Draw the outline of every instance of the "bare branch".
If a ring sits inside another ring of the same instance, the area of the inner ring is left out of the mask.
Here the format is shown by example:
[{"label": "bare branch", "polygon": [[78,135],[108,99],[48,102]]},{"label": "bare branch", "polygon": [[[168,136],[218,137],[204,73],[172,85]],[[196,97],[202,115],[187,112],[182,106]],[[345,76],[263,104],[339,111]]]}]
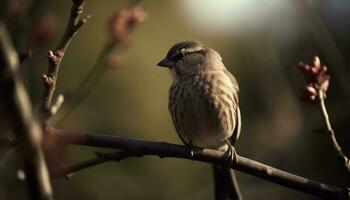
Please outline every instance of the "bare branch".
[{"label": "bare branch", "polygon": [[33,116],[29,98],[27,94],[18,69],[19,61],[18,56],[11,43],[11,41],[4,25],[0,23],[0,87],[1,99],[4,103],[11,121],[16,139],[16,144],[23,157],[24,169],[26,179],[31,199],[36,200],[48,200],[52,199],[52,191],[49,177],[41,146],[42,138],[42,132],[41,128]]},{"label": "bare branch", "polygon": [[51,116],[55,115],[62,105],[64,101],[64,97],[61,93],[57,98],[56,102],[54,102],[56,103],[52,105],[50,110]]},{"label": "bare branch", "polygon": [[68,100],[66,105],[68,106],[58,122],[58,124],[68,117],[72,112],[73,110],[77,108],[80,102],[85,98],[93,91],[93,87],[100,81],[103,76],[103,74],[107,69],[103,64],[103,62],[105,58],[115,46],[114,44],[108,44],[103,47],[103,48],[100,53],[96,62],[85,78],[79,83],[77,88],[71,93],[74,95],[72,99]]},{"label": "bare branch", "polygon": [[[158,142],[135,139],[125,137],[105,135],[89,133],[76,133],[68,131],[56,130],[49,130],[50,132],[46,134],[47,140],[62,144],[72,144],[99,147],[120,149],[128,152],[132,152],[132,156],[138,156],[155,155],[161,158],[170,157],[180,158],[199,161],[226,166],[275,183],[280,185],[300,191],[308,194],[326,199],[349,199],[349,191],[346,189],[339,188],[301,177],[246,158],[241,156],[237,155],[237,163],[227,163],[227,156],[225,152],[215,150],[198,148],[194,149],[194,153],[192,157],[191,154],[190,149],[182,145],[178,145],[162,142]],[[96,160],[89,160],[85,166],[89,165],[89,167],[100,163]]]},{"label": "bare branch", "polygon": [[49,120],[52,115],[51,110],[52,99],[56,86],[60,64],[62,60],[68,46],[80,27],[85,24],[89,16],[83,19],[79,19],[83,11],[84,0],[72,0],[73,4],[70,17],[64,34],[59,43],[54,51],[49,50],[49,56],[48,54],[49,66],[47,74],[43,74],[44,92],[41,108],[41,116],[44,123],[47,126]]},{"label": "bare branch", "polygon": [[91,167],[107,162],[112,161],[119,161],[126,158],[133,156],[132,152],[123,150],[115,153],[107,153],[95,152],[96,156],[87,160],[78,162],[73,164],[61,166],[60,168],[51,171],[50,174],[53,177],[62,177],[62,176],[70,178],[74,172],[82,170]]},{"label": "bare branch", "polygon": [[306,100],[309,102],[314,103],[318,102],[320,106],[322,113],[323,118],[326,125],[327,131],[332,141],[333,146],[338,155],[346,169],[348,174],[350,174],[350,162],[348,158],[344,153],[339,145],[335,136],[335,132],[332,127],[326,107],[325,102],[326,94],[328,90],[330,82],[330,77],[327,72],[328,71],[328,67],[324,65],[321,65],[321,62],[318,56],[315,56],[314,60],[313,65],[309,65],[302,62],[299,63],[299,67],[303,73],[307,84],[303,88],[303,93],[302,99]]},{"label": "bare branch", "polygon": [[323,118],[325,123],[334,148],[342,162],[343,162],[344,166],[349,174],[350,174],[350,162],[348,158],[344,153],[342,150],[341,146],[339,145],[335,136],[335,132],[332,127],[326,107],[325,102],[325,98],[324,91],[320,88],[318,91],[318,96]]},{"label": "bare branch", "polygon": [[[196,148],[192,157],[190,151],[186,146],[173,144],[162,142],[156,142],[129,138],[125,137],[88,133],[77,133],[55,129],[51,129],[45,136],[45,143],[52,143],[63,145],[80,145],[107,148],[122,149],[122,151],[112,154],[105,153],[103,157],[99,156],[83,161],[61,167],[52,171],[51,174],[53,177],[66,176],[74,172],[106,162],[114,160],[118,161],[130,157],[139,157],[148,155],[159,156],[160,158],[171,157],[180,158],[199,161],[226,166],[240,171],[275,183],[295,190],[326,199],[350,199],[348,188],[339,188],[301,177],[272,167],[238,155],[236,159],[238,163],[232,163],[228,165],[227,160],[227,156],[225,152],[208,149]],[[12,142],[0,137],[2,143],[12,146]]]},{"label": "bare branch", "polygon": [[108,55],[114,50],[118,50],[118,55],[128,47],[129,38],[131,31],[135,29],[137,25],[144,21],[146,17],[146,14],[143,8],[140,4],[134,2],[134,3],[131,7],[127,9],[123,9],[116,12],[110,17],[108,25],[109,35],[110,33],[110,39],[107,43],[102,49],[100,53],[96,62],[86,77],[82,80],[78,86],[72,93],[73,97],[67,101],[67,105],[66,110],[58,121],[58,124],[60,124],[86,97],[90,95],[93,90],[93,87],[97,85],[99,81],[103,78],[103,74],[109,69],[117,67],[121,63],[119,58],[114,60],[108,59]]}]

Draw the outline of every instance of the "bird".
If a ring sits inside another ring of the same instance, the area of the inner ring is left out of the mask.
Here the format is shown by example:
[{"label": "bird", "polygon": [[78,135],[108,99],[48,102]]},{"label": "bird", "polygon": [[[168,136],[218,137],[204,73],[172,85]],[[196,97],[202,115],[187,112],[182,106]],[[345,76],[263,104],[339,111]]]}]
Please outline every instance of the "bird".
[{"label": "bird", "polygon": [[[169,90],[168,108],[175,128],[178,135],[184,144],[190,147],[208,148],[223,151],[235,153],[234,146],[240,135],[241,129],[241,116],[238,97],[239,89],[238,83],[236,79],[228,70],[225,66],[219,53],[213,49],[195,40],[187,40],[176,43],[172,46],[165,57],[157,65],[163,67],[169,68],[172,76],[172,83]],[[229,168],[216,165],[213,165],[215,194],[215,199],[243,199],[233,170]]]}]

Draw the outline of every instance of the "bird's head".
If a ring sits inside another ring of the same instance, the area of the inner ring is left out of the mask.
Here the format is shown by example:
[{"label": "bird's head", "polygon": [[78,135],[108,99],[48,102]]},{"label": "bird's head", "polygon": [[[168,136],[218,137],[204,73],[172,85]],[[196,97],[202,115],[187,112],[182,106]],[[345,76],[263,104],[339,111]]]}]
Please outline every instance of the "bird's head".
[{"label": "bird's head", "polygon": [[166,56],[166,57],[157,64],[159,66],[170,68],[173,73],[177,76],[180,76],[195,73],[199,71],[214,69],[220,68],[224,67],[222,63],[220,55],[214,50],[210,48],[205,46],[201,43],[197,41],[191,40],[188,40],[177,43],[171,47]]}]

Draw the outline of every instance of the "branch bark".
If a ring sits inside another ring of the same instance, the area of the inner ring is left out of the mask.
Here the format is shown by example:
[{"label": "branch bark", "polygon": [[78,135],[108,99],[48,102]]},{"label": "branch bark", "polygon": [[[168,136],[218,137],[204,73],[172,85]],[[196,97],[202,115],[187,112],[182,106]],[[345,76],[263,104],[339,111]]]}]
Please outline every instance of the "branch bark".
[{"label": "branch bark", "polygon": [[64,177],[70,178],[73,174],[75,172],[91,167],[107,162],[112,161],[116,161],[118,162],[129,157],[133,157],[133,153],[129,151],[124,150],[114,153],[107,153],[95,152],[96,156],[87,160],[78,162],[73,164],[65,165],[51,171],[50,174],[53,178]]},{"label": "branch bark", "polygon": [[72,0],[73,4],[71,11],[70,17],[63,36],[54,51],[49,50],[48,59],[49,63],[48,72],[42,75],[44,87],[44,93],[42,101],[41,110],[41,117],[44,123],[44,127],[47,127],[49,120],[52,116],[51,108],[52,100],[56,86],[56,84],[58,77],[59,68],[67,48],[80,27],[85,24],[89,16],[82,19],[79,18],[83,11],[84,0]]},{"label": "branch bark", "polygon": [[1,95],[0,97],[4,104],[11,122],[16,140],[16,145],[23,157],[24,170],[31,200],[48,200],[52,199],[52,191],[49,177],[41,146],[42,138],[42,131],[32,112],[30,101],[20,75],[18,67],[19,63],[18,56],[11,43],[11,41],[4,24],[0,23],[0,91]]},{"label": "branch bark", "polygon": [[[76,133],[67,131],[52,129],[46,134],[47,140],[66,145],[70,144],[119,149],[131,153],[127,157],[131,156],[136,157],[151,155],[159,156],[161,158],[170,157],[187,159],[216,164],[232,168],[237,170],[275,183],[302,192],[318,197],[326,199],[350,199],[348,188],[339,188],[301,177],[272,167],[238,155],[237,154],[236,163],[227,163],[227,157],[226,152],[208,149],[195,148],[193,156],[192,157],[190,149],[182,145],[170,144],[171,143],[149,141],[129,138],[125,137],[105,135],[89,133]],[[79,164],[65,166],[66,171],[60,175],[64,175],[78,170],[73,166],[78,166]],[[99,164],[113,159],[107,159],[94,163]],[[96,164],[87,165],[88,168]],[[90,161],[82,161],[86,163]],[[57,168],[56,172],[60,170]],[[85,167],[80,168],[84,169]]]}]

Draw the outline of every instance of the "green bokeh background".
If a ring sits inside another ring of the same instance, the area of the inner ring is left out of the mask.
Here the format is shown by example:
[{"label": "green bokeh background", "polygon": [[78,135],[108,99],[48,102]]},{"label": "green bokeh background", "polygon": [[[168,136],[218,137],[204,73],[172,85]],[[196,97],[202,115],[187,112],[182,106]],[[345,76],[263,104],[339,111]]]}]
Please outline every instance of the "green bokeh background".
[{"label": "green bokeh background", "polygon": [[[324,127],[318,106],[302,103],[299,99],[299,89],[304,82],[296,66],[297,62],[301,60],[311,63],[314,55],[319,55],[322,62],[329,66],[332,78],[329,96],[327,104],[341,144],[348,151],[349,137],[346,132],[349,119],[348,99],[349,95],[348,66],[349,23],[342,21],[350,9],[350,4],[345,1],[334,2],[326,1],[287,1],[291,7],[287,10],[274,10],[266,20],[262,19],[257,25],[233,26],[221,32],[209,31],[212,27],[208,25],[208,31],[193,24],[195,20],[189,18],[183,1],[166,1],[155,0],[143,2],[148,18],[131,33],[129,47],[122,54],[122,66],[116,69],[109,69],[87,98],[61,123],[54,122],[58,128],[76,131],[85,131],[176,143],[180,143],[172,124],[167,108],[168,89],[171,83],[170,73],[165,69],[156,67],[156,63],[164,56],[173,43],[186,39],[196,39],[217,50],[223,58],[225,64],[237,78],[241,89],[240,96],[243,127],[241,137],[237,144],[237,151],[241,155],[308,178],[342,187],[348,186],[350,182],[334,152],[328,136],[324,134],[313,133],[313,129]],[[117,199],[213,199],[213,189],[211,169],[210,165],[179,159],[161,159],[157,157],[129,158],[117,163],[111,162],[78,172],[69,180],[61,179],[53,181],[55,199],[85,199],[94,200]],[[108,18],[116,11],[129,6],[129,1],[93,1],[87,0],[83,13],[93,15],[76,36],[67,51],[61,66],[56,94],[62,92],[68,99],[80,81],[88,74],[104,44],[109,40],[106,26]],[[33,6],[24,22],[29,25],[20,33],[14,24],[9,24],[13,38],[17,38],[16,47],[20,52],[28,48],[30,43],[24,35],[30,34],[31,26],[45,12],[51,12],[55,17],[56,28],[52,40],[34,49],[32,59],[23,66],[23,74],[35,109],[39,105],[42,92],[41,74],[47,70],[47,50],[54,48],[62,34],[70,11],[71,1],[33,1]],[[238,173],[238,179],[245,199],[314,199],[313,197],[285,188],[246,174]],[[14,179],[16,166],[13,158],[1,162],[0,199],[25,199],[25,191],[22,184]],[[66,162],[74,162],[92,157],[97,149],[85,147],[73,146],[59,153],[66,155]],[[249,6],[270,10],[250,0]],[[2,157],[11,157],[8,150],[1,150]],[[266,1],[268,6],[275,5],[275,1]],[[1,1],[3,8],[7,1]]]}]

